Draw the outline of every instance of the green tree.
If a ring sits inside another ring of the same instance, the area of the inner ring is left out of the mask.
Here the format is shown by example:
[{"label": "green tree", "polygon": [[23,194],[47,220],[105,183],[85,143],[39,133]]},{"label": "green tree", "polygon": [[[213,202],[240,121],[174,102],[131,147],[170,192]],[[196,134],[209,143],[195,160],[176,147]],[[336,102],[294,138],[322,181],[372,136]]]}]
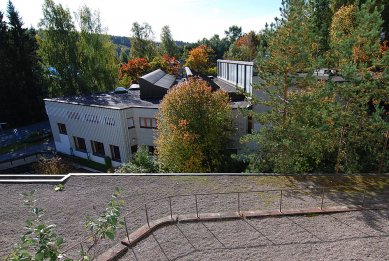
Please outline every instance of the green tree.
[{"label": "green tree", "polygon": [[176,56],[177,52],[177,47],[171,33],[170,28],[170,27],[166,25],[162,29],[161,36],[161,40],[160,51],[162,55],[165,54],[166,54],[171,57],[172,57]]},{"label": "green tree", "polygon": [[43,7],[43,17],[40,23],[41,32],[38,38],[39,48],[38,53],[40,56],[45,79],[48,88],[49,96],[61,96],[72,95],[81,93],[79,86],[81,79],[80,70],[80,66],[78,58],[78,49],[77,44],[79,39],[79,35],[76,31],[69,9],[63,8],[61,4],[55,4],[53,0],[45,0]]},{"label": "green tree", "polygon": [[8,1],[7,10],[8,26],[3,19],[3,13],[0,14],[0,28],[1,32],[0,41],[1,48],[0,53],[0,83],[0,120],[8,122],[11,126],[15,126],[37,121],[43,119],[43,105],[42,100],[44,93],[44,89],[41,80],[41,71],[39,67],[37,53],[37,44],[35,38],[35,30],[24,28],[22,20],[11,1]]},{"label": "green tree", "polygon": [[87,6],[83,6],[78,13],[78,18],[80,30],[81,30],[78,45],[78,57],[80,65],[80,72],[82,76],[81,89],[86,90],[82,92],[100,92],[109,90],[116,85],[118,67],[115,61],[115,48],[110,40],[110,38],[103,29],[101,23],[100,16],[98,12],[93,13]]},{"label": "green tree", "polygon": [[283,2],[281,21],[276,31],[269,37],[267,47],[260,50],[258,65],[259,74],[262,80],[259,86],[260,91],[266,93],[267,99],[257,97],[255,102],[270,108],[266,113],[254,114],[254,119],[263,126],[259,132],[246,136],[244,141],[256,141],[259,145],[256,155],[252,155],[251,170],[262,171],[272,171],[284,173],[304,172],[312,170],[311,162],[321,162],[323,153],[326,149],[325,135],[316,131],[316,126],[320,124],[321,105],[318,101],[318,96],[315,92],[315,81],[309,74],[303,78],[299,73],[313,71],[313,39],[308,26],[308,17],[304,15],[307,10],[307,6],[303,0],[292,0]]},{"label": "green tree", "polygon": [[323,55],[323,53],[329,50],[329,35],[330,27],[332,19],[331,0],[309,0],[310,9],[311,23],[314,32],[318,38],[318,55]]},{"label": "green tree", "polygon": [[158,135],[156,142],[158,161],[162,170],[173,172],[218,172],[222,167],[225,150],[228,145],[228,138],[231,130],[232,114],[228,95],[222,91],[213,92],[206,82],[198,78],[192,78],[187,81],[180,84],[171,90],[164,98],[161,104],[160,113],[157,119]]},{"label": "green tree", "polygon": [[[382,23],[381,14],[382,9],[375,6],[375,2],[369,0],[360,7],[353,5],[341,7],[334,16],[333,25],[331,25],[331,47],[335,54],[335,63],[347,82],[333,87],[337,97],[339,109],[335,111],[333,115],[334,127],[337,133],[335,141],[337,153],[336,157],[335,172],[371,171],[382,169],[382,162],[388,161],[388,153],[385,147],[386,134],[389,128],[388,122],[385,118],[379,101],[389,99],[389,91],[387,81],[384,74],[376,72],[376,68],[385,67],[385,59],[379,51],[380,37]],[[349,22],[347,27],[337,25],[343,17],[348,17]],[[370,104],[370,110],[367,109]]]},{"label": "green tree", "polygon": [[240,38],[242,35],[242,27],[240,27],[236,25],[231,25],[228,30],[225,31],[225,35],[228,40],[230,45]]},{"label": "green tree", "polygon": [[48,85],[50,96],[57,96],[76,95],[94,92],[111,90],[114,86],[116,82],[116,78],[117,68],[115,64],[115,50],[108,36],[103,32],[100,19],[98,13],[93,14],[89,8],[85,7],[81,8],[77,16],[79,21],[80,32],[76,31],[75,25],[70,12],[68,9],[63,8],[61,4],[56,4],[51,0],[45,0],[43,7],[43,18],[40,23],[41,29],[39,40],[39,53],[42,63],[42,67],[45,71],[45,79]]},{"label": "green tree", "polygon": [[150,61],[156,56],[157,52],[157,48],[155,43],[153,39],[154,35],[151,27],[147,22],[142,25],[136,22],[134,22],[131,29],[132,33],[130,55],[132,59],[139,58],[144,58]]}]

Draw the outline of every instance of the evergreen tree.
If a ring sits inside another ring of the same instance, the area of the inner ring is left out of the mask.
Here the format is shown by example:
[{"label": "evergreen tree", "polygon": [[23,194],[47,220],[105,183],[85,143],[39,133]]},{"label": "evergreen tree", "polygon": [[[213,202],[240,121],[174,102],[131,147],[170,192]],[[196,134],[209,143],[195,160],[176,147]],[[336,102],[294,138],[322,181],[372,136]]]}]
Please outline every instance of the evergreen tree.
[{"label": "evergreen tree", "polygon": [[43,89],[40,78],[40,71],[36,54],[37,46],[35,38],[35,30],[24,28],[23,23],[19,15],[11,1],[9,1],[7,7],[8,26],[5,25],[2,18],[0,23],[1,29],[1,37],[0,41],[1,49],[0,54],[1,58],[1,84],[2,108],[0,118],[13,126],[20,125],[41,120],[43,116]]},{"label": "evergreen tree", "polygon": [[[321,113],[320,103],[317,102],[319,97],[316,92],[316,83],[309,72],[313,71],[314,66],[313,59],[313,49],[314,43],[306,14],[308,6],[302,0],[284,1],[278,28],[267,41],[267,47],[261,49],[258,61],[258,72],[262,80],[258,88],[267,95],[266,99],[257,98],[255,102],[268,107],[270,109],[265,113],[254,114],[254,119],[263,126],[258,133],[247,136],[244,141],[256,141],[260,145],[257,154],[251,156],[251,170],[260,171],[272,171],[286,173],[290,173],[312,171],[312,166],[321,161],[326,147],[326,136],[322,133],[316,131],[316,127],[320,125]],[[301,72],[307,72],[303,76]]]}]

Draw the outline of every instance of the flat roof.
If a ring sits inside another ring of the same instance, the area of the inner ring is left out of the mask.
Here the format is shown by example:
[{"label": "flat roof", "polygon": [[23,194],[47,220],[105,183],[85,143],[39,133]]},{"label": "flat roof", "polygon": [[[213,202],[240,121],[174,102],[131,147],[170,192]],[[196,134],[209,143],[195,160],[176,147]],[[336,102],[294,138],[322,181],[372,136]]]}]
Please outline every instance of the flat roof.
[{"label": "flat roof", "polygon": [[[44,99],[44,101],[53,102],[85,106],[106,108],[113,109],[141,108],[149,108],[158,109],[161,101],[160,99],[148,100],[140,99],[140,90],[129,90],[128,93],[120,94],[116,94],[112,92],[105,93],[101,93],[78,96],[73,96],[57,98],[50,98]],[[238,101],[236,102],[231,102],[231,106],[233,109],[240,108],[244,108],[251,105],[246,101]]]},{"label": "flat roof", "polygon": [[140,99],[140,90],[129,90],[128,93],[116,94],[112,92],[100,93],[78,96],[71,96],[67,97],[55,98],[44,99],[44,101],[54,102],[86,106],[107,108],[114,109],[123,109],[135,107],[155,108],[159,107],[160,100],[148,100]]}]

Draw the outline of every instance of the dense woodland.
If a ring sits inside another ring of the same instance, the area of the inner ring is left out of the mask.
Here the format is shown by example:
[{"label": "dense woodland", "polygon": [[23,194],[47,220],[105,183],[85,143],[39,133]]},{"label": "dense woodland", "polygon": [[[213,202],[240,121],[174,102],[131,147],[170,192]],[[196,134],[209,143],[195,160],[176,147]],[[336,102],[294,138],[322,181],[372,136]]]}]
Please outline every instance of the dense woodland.
[{"label": "dense woodland", "polygon": [[[280,16],[257,32],[245,32],[237,25],[229,26],[222,37],[216,34],[208,39],[204,38],[195,43],[185,43],[174,39],[168,25],[164,26],[158,41],[149,23],[133,23],[129,37],[108,36],[98,13],[83,5],[76,13],[51,0],[45,0],[42,9],[42,18],[37,29],[25,27],[18,12],[10,0],[6,11],[0,13],[0,122],[7,122],[10,127],[22,125],[45,118],[42,98],[90,93],[113,90],[117,85],[128,86],[137,82],[138,77],[159,67],[176,75],[182,65],[187,65],[200,74],[215,75],[217,59],[253,61],[263,82],[255,87],[267,94],[268,100],[254,100],[252,102],[268,106],[269,111],[258,115],[247,110],[242,113],[253,118],[263,126],[260,131],[244,137],[243,142],[254,142],[261,145],[254,151],[249,151],[240,160],[249,165],[249,171],[282,172],[344,172],[385,171],[388,167],[388,151],[389,51],[389,1],[378,0],[284,0],[280,9]],[[311,75],[317,68],[331,68],[344,78],[345,82],[319,81]]]}]

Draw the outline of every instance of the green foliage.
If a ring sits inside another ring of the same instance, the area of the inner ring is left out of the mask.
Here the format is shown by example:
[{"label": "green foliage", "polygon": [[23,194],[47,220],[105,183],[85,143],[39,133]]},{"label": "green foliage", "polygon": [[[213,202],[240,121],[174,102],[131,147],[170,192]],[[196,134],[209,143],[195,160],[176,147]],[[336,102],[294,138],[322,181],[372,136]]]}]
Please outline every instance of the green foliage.
[{"label": "green foliage", "polygon": [[176,56],[177,52],[177,47],[175,42],[172,36],[169,26],[168,27],[167,25],[162,28],[161,37],[160,52],[162,55],[165,54],[172,57]]},{"label": "green foliage", "polygon": [[[262,46],[258,59],[259,74],[263,80],[258,87],[264,94],[256,103],[268,108],[267,112],[252,116],[263,126],[259,132],[246,136],[244,142],[254,141],[261,145],[255,154],[248,157],[250,162],[249,171],[284,172],[290,173],[311,172],[358,172],[385,171],[389,156],[387,147],[389,123],[386,118],[383,105],[389,98],[388,80],[386,66],[387,53],[379,51],[380,42],[381,10],[374,1],[367,1],[363,4],[343,6],[334,14],[329,34],[329,49],[321,53],[317,51],[321,40],[316,29],[312,28],[311,17],[303,15],[312,11],[312,6],[301,0],[283,1],[282,17],[274,30],[270,30],[267,35],[266,46]],[[331,79],[319,81],[312,76],[312,72],[324,64],[332,65],[346,80],[341,83],[335,82]]]},{"label": "green foliage", "polygon": [[63,191],[65,188],[64,184],[59,184],[54,186],[54,191],[57,192]]},{"label": "green foliage", "polygon": [[112,169],[112,160],[109,156],[105,156],[104,159],[106,168],[109,170],[110,169]]},{"label": "green foliage", "polygon": [[122,206],[124,205],[124,201],[121,197],[122,191],[118,188],[116,188],[112,196],[112,200],[108,204],[107,208],[103,212],[97,219],[93,219],[87,216],[87,220],[84,226],[91,231],[93,236],[93,246],[89,248],[91,248],[97,245],[102,239],[107,239],[114,240],[116,234],[116,230],[124,225],[122,221],[119,220]]},{"label": "green foliage", "polygon": [[48,260],[54,261],[58,259],[64,241],[60,236],[59,238],[55,232],[56,225],[52,224],[48,225],[43,220],[44,211],[36,206],[35,191],[28,193],[22,193],[23,197],[24,205],[29,209],[33,216],[33,218],[27,219],[25,227],[26,231],[21,238],[14,251],[8,256],[6,260],[15,261],[29,260],[33,261]]},{"label": "green foliage", "polygon": [[133,159],[131,159],[129,163],[121,165],[115,172],[120,173],[155,173],[159,171],[159,169],[158,165],[155,160],[155,157],[149,153],[147,146],[141,146],[135,154]]},{"label": "green foliage", "polygon": [[187,81],[180,84],[169,92],[164,98],[161,104],[159,117],[157,118],[158,134],[156,142],[158,159],[161,169],[165,171],[176,172],[216,172],[220,170],[223,164],[223,159],[226,147],[228,146],[228,138],[231,130],[232,114],[228,96],[225,92],[219,91],[213,92],[206,82],[198,78],[192,78]]},{"label": "green foliage", "polygon": [[41,70],[38,61],[37,50],[36,33],[33,28],[28,29],[23,26],[23,22],[21,17],[10,0],[7,5],[7,12],[8,24],[4,19],[3,12],[0,11],[0,86],[0,118],[2,122],[7,122],[8,126],[18,126],[37,121],[42,119],[44,115],[44,108],[42,100],[45,94],[45,89],[42,83],[41,74]]},{"label": "green foliage", "polygon": [[93,12],[87,7],[82,7],[77,14],[79,25],[81,32],[77,32],[70,11],[67,9],[63,8],[61,4],[56,4],[51,0],[45,0],[43,7],[43,18],[40,23],[41,30],[38,38],[39,48],[39,52],[42,67],[45,71],[45,80],[49,88],[49,96],[61,96],[81,94],[111,90],[115,86],[117,75],[117,67],[115,63],[115,49],[111,42],[109,37],[103,32],[99,14]]},{"label": "green foliage", "polygon": [[156,44],[153,39],[154,35],[151,27],[147,22],[142,25],[136,22],[134,22],[131,29],[132,33],[130,54],[132,59],[139,58],[144,58],[150,61],[154,58],[157,53],[157,48]]}]

